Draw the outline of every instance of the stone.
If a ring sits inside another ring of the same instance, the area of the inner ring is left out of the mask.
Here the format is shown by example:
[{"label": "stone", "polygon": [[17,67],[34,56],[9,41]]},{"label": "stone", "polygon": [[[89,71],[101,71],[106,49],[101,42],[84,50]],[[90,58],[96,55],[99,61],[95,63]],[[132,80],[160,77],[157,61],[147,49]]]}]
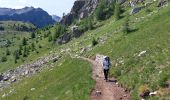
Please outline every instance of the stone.
[{"label": "stone", "polygon": [[153,96],[157,95],[157,91],[149,93],[150,96]]},{"label": "stone", "polygon": [[11,81],[12,83],[16,82],[16,79],[12,79]]},{"label": "stone", "polygon": [[130,15],[132,15],[137,13],[143,8],[141,7],[136,7],[132,8],[132,9],[130,13]]},{"label": "stone", "polygon": [[139,57],[140,57],[146,53],[148,51],[143,51],[139,53],[138,56]]},{"label": "stone", "polygon": [[6,97],[7,95],[4,93],[2,96],[2,98]]},{"label": "stone", "polygon": [[53,62],[57,62],[58,61],[58,57],[54,57],[53,60]]},{"label": "stone", "polygon": [[34,91],[35,89],[36,88],[31,88],[31,91]]},{"label": "stone", "polygon": [[127,97],[127,95],[123,95],[123,97]]},{"label": "stone", "polygon": [[3,81],[8,81],[10,78],[6,76],[3,78]]},{"label": "stone", "polygon": [[98,96],[102,94],[102,92],[100,91],[96,91],[96,95]]},{"label": "stone", "polygon": [[82,48],[80,52],[81,54],[85,52],[87,50],[84,48]]}]

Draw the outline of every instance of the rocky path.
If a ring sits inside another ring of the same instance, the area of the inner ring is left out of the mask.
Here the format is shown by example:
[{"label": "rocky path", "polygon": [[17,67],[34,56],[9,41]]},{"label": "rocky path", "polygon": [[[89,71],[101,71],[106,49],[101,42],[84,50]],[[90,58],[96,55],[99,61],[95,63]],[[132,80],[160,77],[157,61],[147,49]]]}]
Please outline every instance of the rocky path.
[{"label": "rocky path", "polygon": [[96,85],[91,94],[91,100],[130,100],[130,96],[128,92],[125,92],[125,89],[124,89],[120,87],[116,84],[116,80],[114,78],[110,78],[109,81],[110,82],[106,82],[104,79],[104,77],[101,64],[96,61],[86,58],[83,58],[83,59],[88,61],[92,63],[93,67],[93,77],[96,82]]}]

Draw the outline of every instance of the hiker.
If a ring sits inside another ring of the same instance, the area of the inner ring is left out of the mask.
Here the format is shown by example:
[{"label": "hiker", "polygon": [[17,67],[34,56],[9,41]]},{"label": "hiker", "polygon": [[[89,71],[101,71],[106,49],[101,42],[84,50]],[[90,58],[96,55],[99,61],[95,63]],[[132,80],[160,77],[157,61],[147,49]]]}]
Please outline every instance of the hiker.
[{"label": "hiker", "polygon": [[104,57],[103,64],[103,69],[106,82],[108,82],[108,77],[110,66],[110,58],[108,57]]}]

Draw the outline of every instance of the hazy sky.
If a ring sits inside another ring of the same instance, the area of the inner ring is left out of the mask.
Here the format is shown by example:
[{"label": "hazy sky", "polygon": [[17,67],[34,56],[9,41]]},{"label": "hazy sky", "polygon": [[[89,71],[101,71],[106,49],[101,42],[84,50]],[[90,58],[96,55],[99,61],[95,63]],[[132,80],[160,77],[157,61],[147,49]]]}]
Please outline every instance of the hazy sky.
[{"label": "hazy sky", "polygon": [[0,0],[0,7],[16,8],[22,8],[26,6],[40,7],[41,8],[48,12],[49,14],[53,14],[57,15],[62,16],[63,12],[66,13],[67,13],[71,10],[71,6],[72,7],[75,0]]}]

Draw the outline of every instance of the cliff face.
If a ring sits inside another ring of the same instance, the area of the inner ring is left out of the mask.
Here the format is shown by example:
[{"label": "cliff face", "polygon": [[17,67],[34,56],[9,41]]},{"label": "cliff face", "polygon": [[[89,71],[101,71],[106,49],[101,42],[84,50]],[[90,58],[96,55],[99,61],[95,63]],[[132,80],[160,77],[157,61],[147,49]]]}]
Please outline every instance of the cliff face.
[{"label": "cliff face", "polygon": [[70,13],[65,16],[64,15],[61,21],[61,23],[65,25],[69,25],[73,22],[74,18],[79,19],[80,19],[90,16],[95,10],[99,2],[99,0],[77,0],[75,1]]}]

